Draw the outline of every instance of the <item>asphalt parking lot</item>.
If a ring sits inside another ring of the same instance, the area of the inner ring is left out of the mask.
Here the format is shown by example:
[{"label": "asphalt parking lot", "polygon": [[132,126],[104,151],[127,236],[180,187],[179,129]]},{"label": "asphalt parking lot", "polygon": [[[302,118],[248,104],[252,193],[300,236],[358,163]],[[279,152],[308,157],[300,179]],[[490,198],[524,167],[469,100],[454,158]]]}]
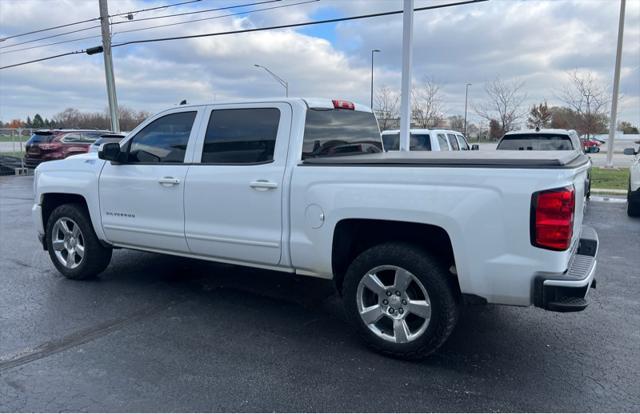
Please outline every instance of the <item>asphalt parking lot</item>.
[{"label": "asphalt parking lot", "polygon": [[111,266],[97,281],[73,282],[60,277],[38,244],[30,217],[32,177],[0,177],[0,411],[463,411],[640,411],[640,220],[627,218],[624,203],[591,202],[585,221],[597,229],[601,240],[596,290],[591,292],[592,304],[583,313],[557,314],[531,308],[484,306],[465,308],[459,325],[445,346],[434,356],[420,363],[388,359],[365,349],[344,320],[339,298],[334,295],[330,283],[319,280],[132,251],[116,250]]}]

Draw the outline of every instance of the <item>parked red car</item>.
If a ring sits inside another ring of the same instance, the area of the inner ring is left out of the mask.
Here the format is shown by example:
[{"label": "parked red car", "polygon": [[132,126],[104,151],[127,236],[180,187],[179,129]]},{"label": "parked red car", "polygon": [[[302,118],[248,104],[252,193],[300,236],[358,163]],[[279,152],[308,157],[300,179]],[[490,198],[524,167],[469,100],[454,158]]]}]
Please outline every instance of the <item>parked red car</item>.
[{"label": "parked red car", "polygon": [[601,148],[599,148],[602,143],[597,140],[593,139],[581,139],[581,143],[583,147],[584,152],[586,153],[590,153],[599,152]]},{"label": "parked red car", "polygon": [[97,140],[100,136],[110,131],[86,130],[44,130],[42,131],[36,131],[26,143],[26,151],[24,159],[25,166],[29,168],[34,168],[42,162],[46,161],[63,159],[71,155],[79,154],[88,152],[91,144]]}]

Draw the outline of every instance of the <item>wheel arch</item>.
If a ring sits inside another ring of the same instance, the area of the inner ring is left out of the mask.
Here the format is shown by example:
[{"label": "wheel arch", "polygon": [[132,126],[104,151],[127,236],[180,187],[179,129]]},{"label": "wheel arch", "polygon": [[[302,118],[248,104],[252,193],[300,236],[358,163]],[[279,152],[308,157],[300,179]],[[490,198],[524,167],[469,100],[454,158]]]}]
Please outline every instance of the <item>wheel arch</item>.
[{"label": "wheel arch", "polygon": [[[42,221],[45,233],[43,240],[46,240],[46,234],[47,224],[52,212],[58,207],[65,204],[78,204],[83,208],[89,219],[93,227],[96,234],[100,234],[96,228],[96,223],[94,219],[91,215],[90,209],[87,200],[84,195],[76,193],[49,192],[41,194],[40,198],[40,202],[42,214]],[[46,251],[46,243],[43,242],[43,246]]]},{"label": "wheel arch", "polygon": [[[430,224],[389,220],[369,219],[344,219],[336,223],[333,234],[331,257],[331,264],[336,288],[341,292],[345,273],[350,263],[361,253],[371,247],[386,242],[408,242],[419,246],[432,253],[436,258],[444,263],[449,268],[456,265],[451,238],[447,231],[442,227]],[[452,278],[456,291],[460,294],[460,286],[457,276],[452,273]]]}]

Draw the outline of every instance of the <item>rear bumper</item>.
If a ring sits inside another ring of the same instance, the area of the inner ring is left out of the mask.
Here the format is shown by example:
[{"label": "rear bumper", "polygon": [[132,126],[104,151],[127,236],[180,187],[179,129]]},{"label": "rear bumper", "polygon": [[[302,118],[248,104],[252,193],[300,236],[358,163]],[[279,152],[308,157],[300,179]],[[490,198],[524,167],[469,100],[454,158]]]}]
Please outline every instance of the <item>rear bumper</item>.
[{"label": "rear bumper", "polygon": [[534,280],[534,305],[547,310],[559,312],[573,312],[585,310],[589,303],[587,295],[591,287],[595,287],[595,281],[594,277],[597,265],[597,256],[599,241],[596,231],[591,227],[583,226],[579,244],[575,254],[571,257],[568,269],[564,272],[559,274],[543,273],[536,276]]}]

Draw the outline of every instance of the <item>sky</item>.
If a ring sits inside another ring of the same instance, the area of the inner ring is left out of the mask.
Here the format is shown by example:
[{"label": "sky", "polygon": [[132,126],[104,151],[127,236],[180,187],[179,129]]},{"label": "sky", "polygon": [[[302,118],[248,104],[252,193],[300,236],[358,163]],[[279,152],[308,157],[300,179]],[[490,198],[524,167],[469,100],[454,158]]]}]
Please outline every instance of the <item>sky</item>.
[{"label": "sky", "polygon": [[[402,15],[394,15],[370,19],[279,30],[124,46],[113,49],[118,104],[153,113],[178,104],[184,98],[190,103],[206,103],[257,97],[283,96],[284,88],[255,64],[264,65],[289,82],[289,96],[340,98],[368,104],[370,97],[371,50],[376,48],[374,78],[376,86],[400,90],[402,45]],[[562,104],[558,95],[568,80],[568,71],[590,72],[605,88],[612,90],[620,0],[490,0],[486,2],[415,13],[412,78],[415,85],[429,78],[441,86],[445,115],[464,115],[465,84],[469,82],[469,119],[476,123],[479,119],[472,109],[485,99],[484,84],[499,77],[505,81],[524,82],[526,107],[545,100],[551,105]],[[171,18],[140,20],[170,14],[255,3],[268,0],[203,0],[166,9],[135,13],[132,22],[122,17],[112,17],[113,44],[132,40],[220,32],[402,9],[402,0],[321,0],[307,3],[303,0],[285,0]],[[0,120],[23,119],[36,113],[48,118],[70,106],[83,111],[104,111],[107,105],[103,55],[78,54],[0,71]],[[96,17],[99,13],[98,0],[0,0],[0,37]],[[0,41],[0,66],[8,65],[100,45],[100,31],[95,22]],[[640,0],[627,0],[618,119],[640,124]],[[180,2],[185,0],[109,0],[110,15]],[[15,44],[86,27],[91,29],[19,45]],[[450,0],[415,0],[415,7],[443,4]],[[123,31],[185,21],[189,23],[126,33]],[[91,36],[95,37],[44,47],[39,46]]]}]

